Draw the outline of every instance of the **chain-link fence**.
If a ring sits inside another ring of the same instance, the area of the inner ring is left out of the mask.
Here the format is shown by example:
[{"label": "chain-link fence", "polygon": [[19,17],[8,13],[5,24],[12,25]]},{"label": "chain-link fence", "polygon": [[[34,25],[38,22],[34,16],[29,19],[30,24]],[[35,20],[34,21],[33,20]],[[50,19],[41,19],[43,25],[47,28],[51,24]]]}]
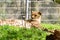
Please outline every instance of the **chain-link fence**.
[{"label": "chain-link fence", "polygon": [[[32,10],[36,11],[40,11],[42,14],[42,22],[49,23],[60,23],[60,5],[56,3],[52,0],[33,0],[32,2],[31,0]],[[35,5],[34,6],[34,4],[35,4]]]},{"label": "chain-link fence", "polygon": [[0,18],[3,19],[9,18],[13,18],[16,19],[14,18],[19,19],[23,18],[24,20],[23,15],[25,18],[26,8],[25,10],[26,6],[25,7],[26,4],[24,0],[2,0],[4,1],[0,0]]},{"label": "chain-link fence", "polygon": [[[29,0],[28,3],[29,4],[28,8],[28,12],[29,16],[28,14],[29,17],[27,18],[31,18],[31,11],[40,11],[42,14],[42,22],[52,23],[56,23],[60,22],[60,6],[57,4],[52,1],[54,0]],[[27,4],[26,0],[0,0],[0,18],[3,19],[9,18],[20,19],[26,19],[26,7],[27,9],[26,5],[27,7],[26,3]]]}]

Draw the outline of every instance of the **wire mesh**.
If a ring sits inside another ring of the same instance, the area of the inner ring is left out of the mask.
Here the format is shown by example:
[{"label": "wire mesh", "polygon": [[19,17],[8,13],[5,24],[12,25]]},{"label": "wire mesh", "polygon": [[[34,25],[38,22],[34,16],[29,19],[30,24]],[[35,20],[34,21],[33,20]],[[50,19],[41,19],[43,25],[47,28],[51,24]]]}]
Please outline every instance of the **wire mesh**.
[{"label": "wire mesh", "polygon": [[[52,22],[50,21],[56,22],[60,22],[60,6],[56,5],[52,0],[47,2],[47,0],[29,0],[29,5],[28,9],[29,7],[28,13],[29,17],[27,17],[31,19],[31,11],[40,11],[42,14],[42,22]],[[19,19],[26,19],[26,0],[0,0],[0,19],[6,19],[10,18]]]}]

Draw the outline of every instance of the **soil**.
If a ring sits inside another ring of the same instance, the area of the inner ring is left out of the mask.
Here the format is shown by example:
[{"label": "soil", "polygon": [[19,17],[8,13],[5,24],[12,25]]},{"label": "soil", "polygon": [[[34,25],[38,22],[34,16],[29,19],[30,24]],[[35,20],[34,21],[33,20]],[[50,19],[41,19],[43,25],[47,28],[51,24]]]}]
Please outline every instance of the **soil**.
[{"label": "soil", "polygon": [[46,40],[60,40],[60,30],[54,30],[54,33],[51,34],[46,36]]}]

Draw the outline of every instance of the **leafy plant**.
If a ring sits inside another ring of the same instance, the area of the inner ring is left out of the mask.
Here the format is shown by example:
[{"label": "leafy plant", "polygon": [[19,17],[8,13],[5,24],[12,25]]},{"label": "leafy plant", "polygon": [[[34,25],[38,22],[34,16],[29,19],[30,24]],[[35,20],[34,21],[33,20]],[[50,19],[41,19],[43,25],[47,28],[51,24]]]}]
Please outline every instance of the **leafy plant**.
[{"label": "leafy plant", "polygon": [[[46,36],[49,34],[47,32],[36,28],[33,28],[33,27],[29,29],[25,28],[22,28],[15,26],[3,25],[4,26],[0,26],[0,40],[46,40]],[[52,30],[53,29],[60,29],[60,25],[56,24],[50,24],[42,23],[41,25],[45,28]]]},{"label": "leafy plant", "polygon": [[25,28],[15,27],[15,26],[3,25],[4,26],[0,26],[0,40],[40,40],[44,39],[45,40],[46,34],[47,33],[43,31],[36,28],[27,29]]}]

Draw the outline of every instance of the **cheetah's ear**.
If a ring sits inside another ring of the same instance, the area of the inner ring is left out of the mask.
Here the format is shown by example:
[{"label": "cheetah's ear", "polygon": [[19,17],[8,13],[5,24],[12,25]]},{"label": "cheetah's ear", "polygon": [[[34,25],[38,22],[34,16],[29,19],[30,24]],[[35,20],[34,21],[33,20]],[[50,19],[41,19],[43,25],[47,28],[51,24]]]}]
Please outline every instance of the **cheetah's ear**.
[{"label": "cheetah's ear", "polygon": [[39,12],[37,13],[40,15],[43,13]]}]

